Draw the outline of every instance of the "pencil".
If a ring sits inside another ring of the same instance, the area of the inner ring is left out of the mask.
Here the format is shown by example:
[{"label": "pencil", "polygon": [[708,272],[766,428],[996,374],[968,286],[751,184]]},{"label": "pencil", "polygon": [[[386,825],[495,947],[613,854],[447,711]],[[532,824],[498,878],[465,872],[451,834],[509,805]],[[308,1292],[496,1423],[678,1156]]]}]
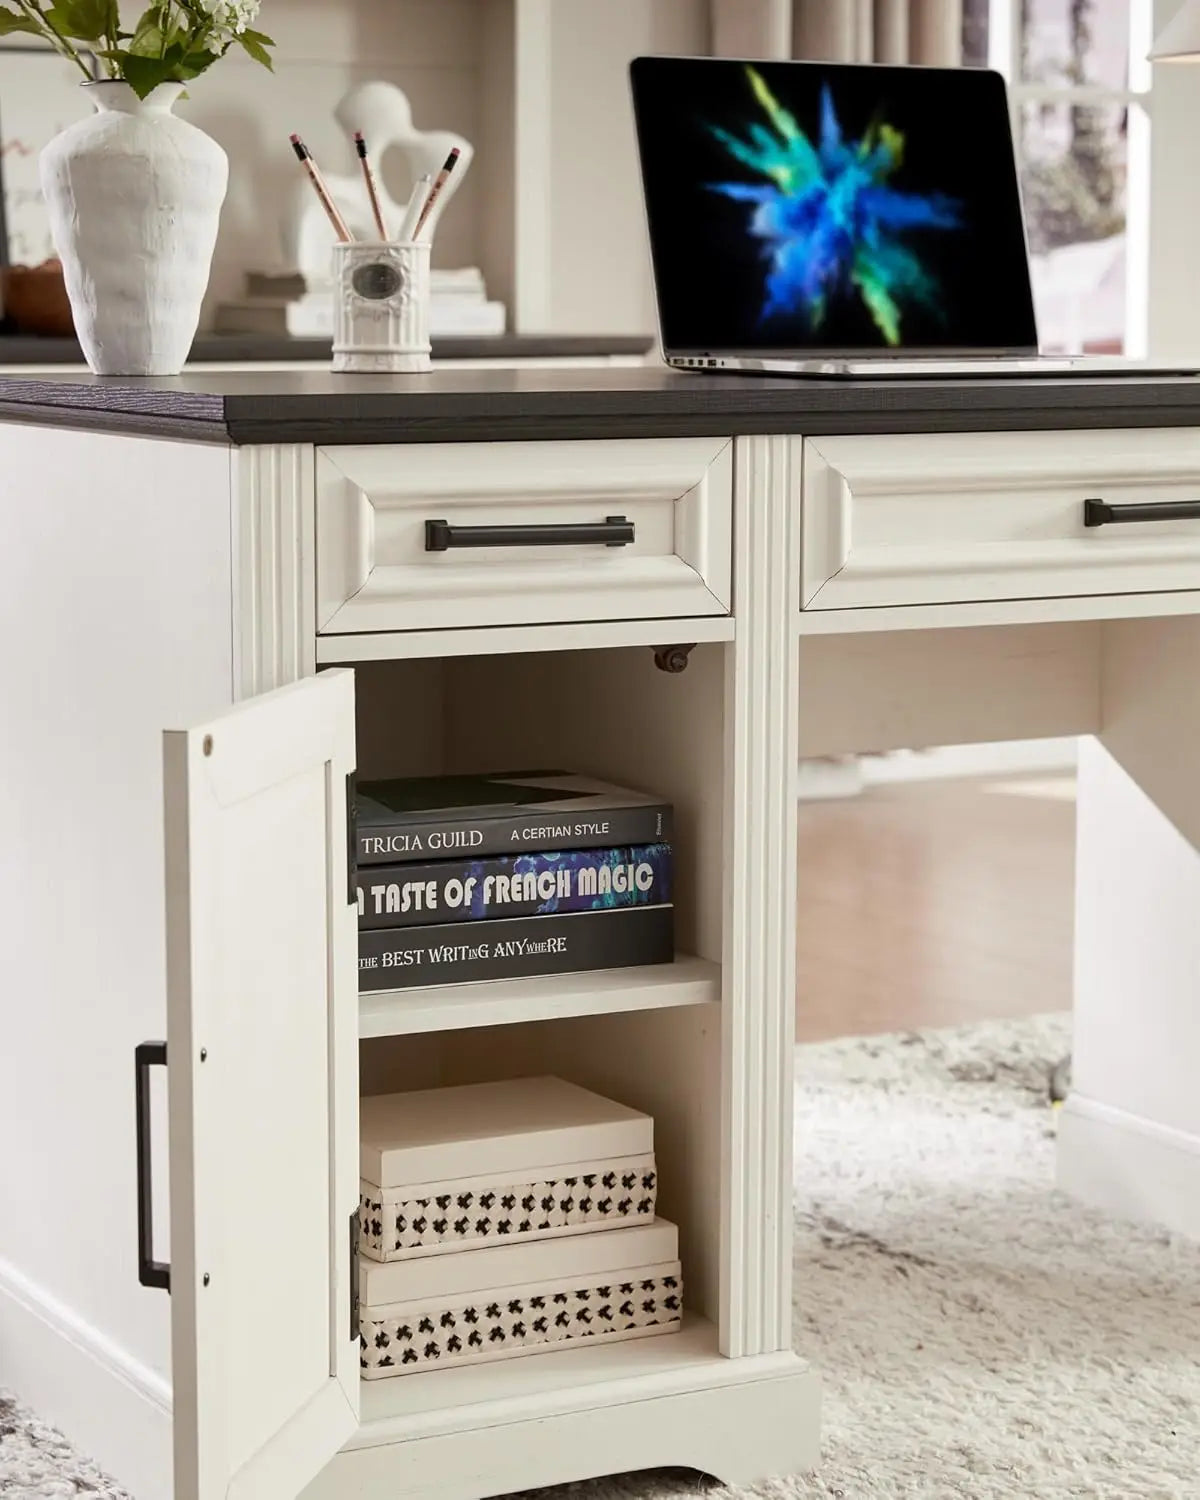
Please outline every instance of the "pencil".
[{"label": "pencil", "polygon": [[326,185],[308,149],[297,133],[292,133],[290,139],[295,154],[303,166],[339,240],[349,243],[353,238]]},{"label": "pencil", "polygon": [[382,241],[388,241],[388,233],[384,220],[374,173],[368,158],[366,144],[361,131],[355,131],[354,139],[376,226]]},{"label": "pencil", "polygon": [[414,184],[397,238],[401,242],[409,242],[414,238],[413,229],[422,212],[432,186],[433,178],[426,173]]},{"label": "pencil", "polygon": [[432,209],[460,155],[460,148],[456,147],[451,150],[435,180],[413,231],[413,240],[417,239]]}]

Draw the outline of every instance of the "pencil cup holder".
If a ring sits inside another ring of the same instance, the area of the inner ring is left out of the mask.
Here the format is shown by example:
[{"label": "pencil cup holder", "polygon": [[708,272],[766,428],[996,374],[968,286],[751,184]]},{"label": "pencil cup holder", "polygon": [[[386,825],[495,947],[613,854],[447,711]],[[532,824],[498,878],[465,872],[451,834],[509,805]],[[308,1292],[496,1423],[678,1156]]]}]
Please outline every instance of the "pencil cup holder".
[{"label": "pencil cup holder", "polygon": [[357,242],[338,242],[334,247],[334,331],[332,367],[334,371],[395,373],[429,370],[430,364],[429,314],[430,310],[430,245],[426,242]]}]

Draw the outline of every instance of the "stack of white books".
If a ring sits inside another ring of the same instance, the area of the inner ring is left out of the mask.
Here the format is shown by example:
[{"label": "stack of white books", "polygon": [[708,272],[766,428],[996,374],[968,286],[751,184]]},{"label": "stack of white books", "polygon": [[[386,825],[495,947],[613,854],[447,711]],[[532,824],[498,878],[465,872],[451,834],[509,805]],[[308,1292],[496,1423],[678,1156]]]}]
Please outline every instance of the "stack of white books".
[{"label": "stack of white books", "polygon": [[[299,272],[248,272],[244,298],[217,305],[213,332],[220,334],[255,334],[309,338],[333,338],[333,283],[311,284]],[[495,336],[505,333],[506,311],[504,303],[488,299],[482,271],[475,266],[456,269],[435,268],[431,273],[430,338]]]},{"label": "stack of white books", "polygon": [[478,336],[501,334],[505,331],[506,311],[503,303],[488,299],[482,272],[476,266],[457,269],[432,269],[431,274],[431,304],[430,315],[431,337]]}]

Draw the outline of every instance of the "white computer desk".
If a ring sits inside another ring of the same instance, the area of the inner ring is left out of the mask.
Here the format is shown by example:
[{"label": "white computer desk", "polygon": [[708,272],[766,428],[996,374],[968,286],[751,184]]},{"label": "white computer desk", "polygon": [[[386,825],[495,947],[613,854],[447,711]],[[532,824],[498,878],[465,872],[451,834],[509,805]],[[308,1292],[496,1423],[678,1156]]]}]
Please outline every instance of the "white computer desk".
[{"label": "white computer desk", "polygon": [[[146,1500],[223,1495],[279,1500],[415,1495],[454,1500],[670,1463],[745,1482],[816,1461],[822,1349],[792,1342],[791,1196],[804,1190],[806,1141],[793,1141],[797,756],[1069,734],[1086,736],[1080,760],[1075,1089],[1060,1118],[1062,1184],[1116,1210],[1200,1233],[1200,920],[1200,781],[1200,384],[1180,380],[828,384],[675,376],[660,370],[441,370],[424,377],[338,377],[316,370],[192,372],[177,380],[97,381],[66,371],[0,380],[1,890],[2,894],[0,1130],[8,1144],[0,1228],[0,1340],[4,1380]],[[682,1334],[359,1385],[350,1310],[359,1092],[555,1071],[654,1113],[663,1213],[680,1224],[688,1322]],[[518,764],[565,764],[659,790],[677,805],[677,963],[654,969],[359,995],[346,883],[346,778]],[[134,1049],[165,1039],[169,1089],[153,1069],[149,1170],[134,1151]],[[425,521],[501,527],[507,545],[431,550]],[[171,1292],[139,1283],[138,1193],[156,1233],[144,1252],[170,1264]]]}]

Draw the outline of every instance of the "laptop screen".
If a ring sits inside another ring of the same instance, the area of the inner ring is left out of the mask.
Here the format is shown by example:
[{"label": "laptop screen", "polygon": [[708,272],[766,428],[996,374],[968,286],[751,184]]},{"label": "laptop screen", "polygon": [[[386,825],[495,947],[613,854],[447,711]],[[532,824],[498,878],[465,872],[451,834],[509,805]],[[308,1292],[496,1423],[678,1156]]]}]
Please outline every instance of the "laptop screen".
[{"label": "laptop screen", "polygon": [[642,57],[631,63],[633,98],[664,350],[712,353],[923,350],[1033,351],[1037,338],[1005,86],[1001,75],[978,69]]}]

